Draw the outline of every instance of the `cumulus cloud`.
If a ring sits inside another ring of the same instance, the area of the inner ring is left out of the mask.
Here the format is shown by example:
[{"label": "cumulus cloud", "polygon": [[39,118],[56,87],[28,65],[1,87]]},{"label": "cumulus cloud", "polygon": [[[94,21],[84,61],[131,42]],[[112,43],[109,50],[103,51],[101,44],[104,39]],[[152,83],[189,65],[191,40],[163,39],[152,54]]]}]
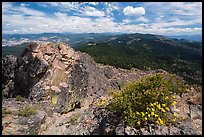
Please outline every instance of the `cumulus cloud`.
[{"label": "cumulus cloud", "polygon": [[145,9],[142,7],[137,7],[135,8],[131,6],[128,6],[124,8],[123,11],[124,15],[129,15],[127,16],[136,15],[144,15],[145,13]]}]

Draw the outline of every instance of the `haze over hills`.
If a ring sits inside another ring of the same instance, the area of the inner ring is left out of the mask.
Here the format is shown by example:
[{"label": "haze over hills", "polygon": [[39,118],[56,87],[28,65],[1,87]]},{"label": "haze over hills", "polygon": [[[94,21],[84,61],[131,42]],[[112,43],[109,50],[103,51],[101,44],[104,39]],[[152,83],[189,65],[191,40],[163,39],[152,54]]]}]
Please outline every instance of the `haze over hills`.
[{"label": "haze over hills", "polygon": [[180,35],[176,36],[167,36],[171,38],[182,39],[191,41],[195,41],[202,42],[202,35]]},{"label": "haze over hills", "polygon": [[[91,41],[102,41],[110,39],[110,37],[114,36],[115,35],[123,35],[123,33],[43,33],[39,34],[2,34],[2,46],[13,46],[28,42],[67,42],[72,46],[78,45],[80,43],[85,43]],[[180,40],[187,40],[193,42],[201,42],[202,40],[202,36],[198,35],[181,35],[179,36],[165,36],[167,40],[167,38],[174,38]],[[148,36],[148,34],[141,34],[140,36],[145,35],[143,36]],[[131,35],[130,33],[129,35]],[[139,36],[139,33],[138,34]]]}]

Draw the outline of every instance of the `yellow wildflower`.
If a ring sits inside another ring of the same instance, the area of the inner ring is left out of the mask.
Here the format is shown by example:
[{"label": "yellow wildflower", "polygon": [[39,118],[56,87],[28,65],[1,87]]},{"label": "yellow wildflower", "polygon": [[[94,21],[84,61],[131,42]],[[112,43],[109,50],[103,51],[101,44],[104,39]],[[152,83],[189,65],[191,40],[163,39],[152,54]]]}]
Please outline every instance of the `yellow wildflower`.
[{"label": "yellow wildflower", "polygon": [[154,106],[151,102],[150,105],[150,106]]},{"label": "yellow wildflower", "polygon": [[155,117],[158,117],[157,113],[156,115],[155,113]]},{"label": "yellow wildflower", "polygon": [[137,110],[136,114],[139,115],[139,112]]},{"label": "yellow wildflower", "polygon": [[156,102],[152,104],[156,106],[158,104]]},{"label": "yellow wildflower", "polygon": [[167,104],[162,104],[162,107],[165,107],[166,105]]},{"label": "yellow wildflower", "polygon": [[177,97],[173,96],[171,97],[174,99]]},{"label": "yellow wildflower", "polygon": [[174,106],[176,103],[176,101],[172,101],[174,102],[170,105]]},{"label": "yellow wildflower", "polygon": [[150,117],[150,114],[148,114],[148,117]]},{"label": "yellow wildflower", "polygon": [[167,97],[166,95],[165,99],[169,99],[168,95]]},{"label": "yellow wildflower", "polygon": [[140,125],[140,123],[142,122],[138,121],[137,124]]},{"label": "yellow wildflower", "polygon": [[143,118],[146,120],[144,121],[147,121],[147,117]]},{"label": "yellow wildflower", "polygon": [[161,111],[165,113],[166,111],[162,108],[161,107]]},{"label": "yellow wildflower", "polygon": [[154,112],[151,112],[151,115],[154,116]]},{"label": "yellow wildflower", "polygon": [[162,125],[165,125],[164,121],[160,121],[161,126]]},{"label": "yellow wildflower", "polygon": [[161,123],[159,121],[155,121],[157,122],[155,123],[159,125]]},{"label": "yellow wildflower", "polygon": [[164,108],[168,111],[169,111],[171,110],[167,107]]},{"label": "yellow wildflower", "polygon": [[161,105],[159,104],[157,105],[158,109],[161,109]]},{"label": "yellow wildflower", "polygon": [[183,120],[186,118],[183,116],[180,118]]},{"label": "yellow wildflower", "polygon": [[154,108],[150,109],[154,112],[155,111]]},{"label": "yellow wildflower", "polygon": [[161,118],[159,116],[158,120],[161,121]]},{"label": "yellow wildflower", "polygon": [[144,115],[145,116],[144,112],[141,112],[143,118]]},{"label": "yellow wildflower", "polygon": [[177,119],[178,118],[178,114],[176,113],[174,113],[174,115]]}]

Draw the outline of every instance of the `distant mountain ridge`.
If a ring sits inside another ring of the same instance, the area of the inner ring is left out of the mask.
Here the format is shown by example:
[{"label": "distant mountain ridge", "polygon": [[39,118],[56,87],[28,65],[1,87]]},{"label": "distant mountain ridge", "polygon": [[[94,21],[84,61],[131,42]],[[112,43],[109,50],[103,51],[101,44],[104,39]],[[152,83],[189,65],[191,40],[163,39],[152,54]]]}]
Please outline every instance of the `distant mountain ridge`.
[{"label": "distant mountain ridge", "polygon": [[202,42],[202,35],[181,35],[177,36],[167,36],[171,38],[182,39],[192,41]]}]

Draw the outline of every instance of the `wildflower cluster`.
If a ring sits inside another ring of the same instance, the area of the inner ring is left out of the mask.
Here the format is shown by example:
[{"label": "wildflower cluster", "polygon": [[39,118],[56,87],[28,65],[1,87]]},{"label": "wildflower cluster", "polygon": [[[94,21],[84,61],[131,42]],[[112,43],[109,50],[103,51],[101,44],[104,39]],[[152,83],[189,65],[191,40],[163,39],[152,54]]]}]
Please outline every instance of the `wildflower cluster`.
[{"label": "wildflower cluster", "polygon": [[106,106],[106,105],[110,99],[110,97],[103,97],[97,100],[97,101],[92,104],[96,107],[102,108]]},{"label": "wildflower cluster", "polygon": [[[121,91],[117,91],[112,94],[113,98],[112,102],[109,106],[110,110],[111,110],[122,117],[122,118],[125,122],[126,123],[131,126],[144,126],[153,123],[160,125],[165,125],[169,124],[172,120],[170,111],[170,107],[171,105],[175,105],[176,102],[174,100],[176,97],[172,94],[179,90],[177,86],[173,86],[175,85],[170,81],[175,81],[175,79],[166,79],[164,75],[162,74],[155,74],[157,75],[149,76],[138,81],[135,81],[122,88],[122,90]],[[178,114],[174,114],[174,118],[178,118]],[[174,92],[171,92],[173,88]]]}]

